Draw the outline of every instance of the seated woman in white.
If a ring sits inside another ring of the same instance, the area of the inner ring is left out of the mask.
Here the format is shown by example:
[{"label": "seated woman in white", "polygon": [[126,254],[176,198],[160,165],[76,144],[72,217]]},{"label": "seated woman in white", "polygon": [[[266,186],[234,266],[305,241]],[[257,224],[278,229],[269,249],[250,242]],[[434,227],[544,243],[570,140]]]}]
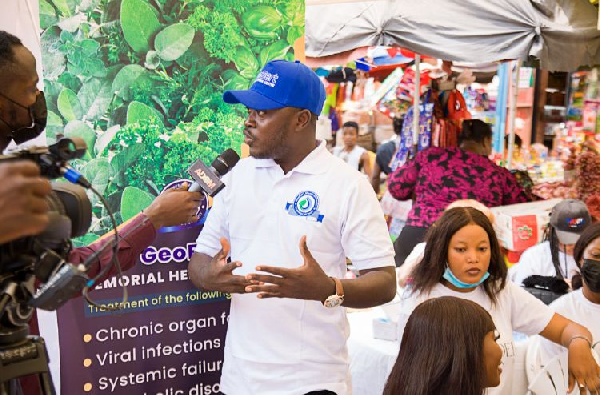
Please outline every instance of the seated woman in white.
[{"label": "seated woman in white", "polygon": [[[397,270],[398,286],[403,287],[410,282],[410,274],[414,268],[423,258],[426,243],[424,242],[416,245],[401,266]],[[473,199],[462,199],[453,202],[447,206],[445,210],[448,210],[457,207],[472,207],[484,213],[493,224],[494,220],[494,216],[490,209],[483,204]]]},{"label": "seated woman in white", "polygon": [[[573,277],[573,285],[574,291],[555,300],[549,307],[559,314],[589,329],[594,339],[592,345],[597,355],[600,355],[600,223],[596,223],[585,230],[576,244],[574,251],[574,257],[582,275]],[[528,366],[531,359],[535,360],[534,366],[530,366],[533,370],[528,373],[530,380],[548,363],[555,357],[565,351],[564,347],[550,342],[545,339],[539,339],[539,346],[537,350],[537,355],[532,356],[528,355]]]},{"label": "seated woman in white", "polygon": [[573,248],[580,235],[591,222],[591,217],[586,205],[581,200],[569,199],[560,202],[552,209],[550,220],[544,241],[526,250],[522,255],[518,263],[509,269],[509,279],[521,286],[524,280],[532,275],[549,276],[556,276],[557,268],[564,279],[570,282],[573,276],[579,272],[573,256]]},{"label": "seated woman in white", "polygon": [[417,305],[426,300],[442,296],[453,296],[474,301],[489,312],[500,335],[498,343],[503,350],[503,368],[500,386],[488,390],[489,394],[510,394],[514,372],[515,346],[513,342],[513,330],[529,335],[538,334],[569,349],[569,371],[581,384],[587,386],[592,392],[600,390],[599,366],[595,362],[587,339],[592,339],[591,333],[585,328],[555,313],[551,309],[522,288],[507,280],[507,271],[496,235],[490,222],[484,214],[474,208],[455,208],[445,212],[429,230],[426,240],[426,246],[423,260],[413,269],[410,292],[402,304],[399,325],[401,339],[408,318]]}]

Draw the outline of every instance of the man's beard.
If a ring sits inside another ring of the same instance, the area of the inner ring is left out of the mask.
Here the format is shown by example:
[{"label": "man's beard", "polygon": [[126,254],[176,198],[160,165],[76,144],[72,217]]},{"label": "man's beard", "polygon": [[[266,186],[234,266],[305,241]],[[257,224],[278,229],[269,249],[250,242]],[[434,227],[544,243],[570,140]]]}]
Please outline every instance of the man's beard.
[{"label": "man's beard", "polygon": [[252,147],[250,147],[251,156],[257,159],[271,159],[276,160],[284,157],[287,153],[286,145],[284,143],[287,136],[287,132],[283,132],[278,135],[276,140],[271,140],[270,145],[262,152],[256,153],[252,153]]}]

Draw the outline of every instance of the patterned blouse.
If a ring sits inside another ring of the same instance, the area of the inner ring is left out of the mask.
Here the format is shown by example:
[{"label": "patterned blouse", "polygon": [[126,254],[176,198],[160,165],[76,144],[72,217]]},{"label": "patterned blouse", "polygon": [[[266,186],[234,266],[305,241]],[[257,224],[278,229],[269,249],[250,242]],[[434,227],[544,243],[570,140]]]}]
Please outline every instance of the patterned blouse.
[{"label": "patterned blouse", "polygon": [[489,207],[528,202],[527,196],[514,177],[508,170],[495,164],[485,156],[469,152],[455,147],[447,148],[432,147],[418,153],[414,159],[398,169],[388,177],[388,190],[393,197],[399,200],[409,200],[415,193],[416,199],[411,210],[408,215],[406,225],[418,227],[430,227],[441,214],[447,205],[457,200],[466,199],[474,199]]}]

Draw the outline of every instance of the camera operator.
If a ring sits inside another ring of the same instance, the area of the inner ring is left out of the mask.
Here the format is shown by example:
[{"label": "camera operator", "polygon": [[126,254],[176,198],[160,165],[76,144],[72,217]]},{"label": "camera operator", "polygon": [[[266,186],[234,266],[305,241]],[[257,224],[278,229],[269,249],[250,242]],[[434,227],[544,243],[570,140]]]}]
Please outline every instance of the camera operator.
[{"label": "camera operator", "polygon": [[[11,141],[21,143],[36,137],[42,132],[46,122],[46,105],[42,94],[37,88],[38,78],[35,58],[16,36],[0,30],[0,151],[4,151]],[[39,176],[39,169],[32,163],[22,161],[0,165],[0,224],[2,232],[0,242],[6,242],[23,236],[36,234],[43,230],[48,221],[47,214],[48,206],[44,198],[51,192],[50,183]],[[202,195],[198,192],[188,192],[186,187],[167,191],[156,198],[149,207],[122,227],[121,231],[125,234],[134,229],[127,237],[123,238],[119,246],[119,257],[124,269],[130,268],[135,261],[135,257],[151,244],[158,229],[165,226],[172,226],[197,220],[195,214]],[[100,242],[73,250],[68,258],[71,263],[79,263],[104,245],[106,238]],[[113,253],[108,248],[105,256],[101,256],[100,261],[104,264],[109,264]]]},{"label": "camera operator", "polygon": [[[45,126],[47,113],[44,97],[37,88],[38,78],[35,58],[16,36],[0,30],[0,153],[4,151],[11,141],[19,144],[39,136]],[[27,161],[0,164],[0,244],[25,236],[37,234],[44,229],[48,222],[48,205],[45,199],[51,191],[50,183],[39,176],[39,170],[35,164]],[[198,202],[202,197],[201,192],[188,192],[186,187],[166,191],[155,199],[147,209],[120,227],[119,234],[127,236],[120,238],[117,255],[123,270],[127,270],[134,265],[139,254],[152,243],[158,228],[196,221]],[[106,237],[88,246],[72,249],[68,261],[75,264],[80,263],[111,240]],[[100,265],[93,266],[88,274],[95,277],[105,265],[111,264],[112,248],[107,248],[99,258]],[[37,383],[22,379],[24,394],[38,394]],[[30,334],[39,334],[36,315],[30,322]],[[107,276],[116,274],[112,269]]]}]

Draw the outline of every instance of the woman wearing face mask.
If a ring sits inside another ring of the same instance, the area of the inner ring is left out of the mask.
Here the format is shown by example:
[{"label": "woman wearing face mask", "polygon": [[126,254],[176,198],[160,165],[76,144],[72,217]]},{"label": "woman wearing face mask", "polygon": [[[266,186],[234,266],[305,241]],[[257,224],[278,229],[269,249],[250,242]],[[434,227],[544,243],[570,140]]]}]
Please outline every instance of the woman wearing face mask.
[{"label": "woman wearing face mask", "polygon": [[401,351],[386,384],[383,395],[441,395],[445,394],[482,395],[487,387],[494,387],[500,385],[502,350],[496,341],[499,336],[491,317],[482,307],[470,301],[450,296],[446,296],[425,301],[415,309],[408,320],[401,344]]},{"label": "woman wearing face mask", "polygon": [[[574,255],[577,265],[581,271],[581,275],[573,277],[573,285],[574,291],[554,301],[549,307],[567,318],[584,326],[590,330],[594,339],[593,349],[600,355],[600,223],[596,223],[587,228],[582,234],[575,246]],[[539,356],[539,364],[535,370],[538,371],[556,356],[564,352],[564,348],[544,339],[540,339]]]},{"label": "woman wearing face mask", "polygon": [[427,243],[423,259],[412,272],[413,281],[402,305],[399,323],[400,335],[402,335],[409,316],[418,305],[426,300],[442,296],[453,296],[473,301],[489,312],[500,335],[498,342],[503,350],[503,369],[500,386],[489,390],[489,394],[511,394],[512,379],[514,367],[515,348],[512,332],[516,331],[529,335],[539,334],[554,342],[569,348],[569,384],[571,388],[576,382],[594,392],[600,390],[600,368],[594,361],[590,347],[593,337],[587,329],[555,313],[547,306],[519,286],[507,280],[507,271],[493,227],[485,215],[473,208],[454,208],[444,213],[429,230],[426,237]]}]

